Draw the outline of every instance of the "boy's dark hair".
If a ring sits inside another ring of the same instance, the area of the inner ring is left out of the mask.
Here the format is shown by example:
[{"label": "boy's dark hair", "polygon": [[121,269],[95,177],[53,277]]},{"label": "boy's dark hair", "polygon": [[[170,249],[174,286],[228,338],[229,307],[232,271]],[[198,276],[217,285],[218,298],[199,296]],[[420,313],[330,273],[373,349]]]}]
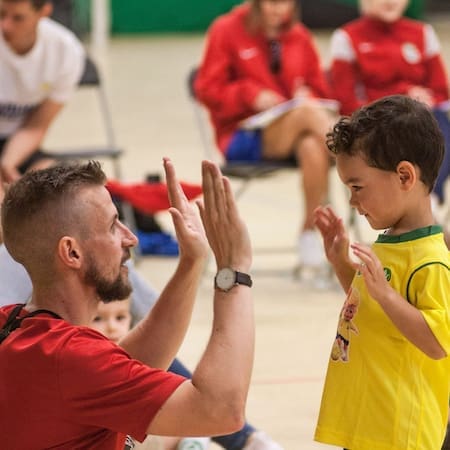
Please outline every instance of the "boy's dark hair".
[{"label": "boy's dark hair", "polygon": [[327,143],[329,150],[335,154],[343,153],[351,156],[358,154],[362,155],[369,166],[388,171],[395,171],[400,161],[408,161],[420,168],[420,179],[429,189],[429,193],[433,189],[444,155],[444,139],[437,122],[429,108],[424,104],[407,96],[395,95],[382,98],[356,111],[349,117],[343,117],[335,125],[332,131],[327,134]]},{"label": "boy's dark hair", "polygon": [[54,250],[54,245],[61,237],[75,229],[82,233],[82,207],[76,204],[76,192],[86,187],[101,186],[105,184],[106,180],[105,174],[102,170],[99,162],[91,161],[84,164],[75,163],[57,165],[46,169],[28,172],[21,178],[7,188],[1,211],[1,220],[4,242],[10,253],[15,260],[23,264],[30,257],[34,259],[38,256],[40,260],[49,262],[50,256]]}]

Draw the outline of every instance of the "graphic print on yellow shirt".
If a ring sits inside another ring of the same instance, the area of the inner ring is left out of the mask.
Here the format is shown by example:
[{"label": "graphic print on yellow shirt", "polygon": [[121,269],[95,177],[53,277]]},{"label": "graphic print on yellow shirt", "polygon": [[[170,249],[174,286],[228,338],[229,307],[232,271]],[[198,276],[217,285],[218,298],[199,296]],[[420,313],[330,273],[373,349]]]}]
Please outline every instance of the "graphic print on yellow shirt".
[{"label": "graphic print on yellow shirt", "polygon": [[347,362],[349,359],[350,341],[352,332],[358,335],[358,329],[354,323],[353,319],[357,313],[358,307],[360,303],[360,295],[358,289],[352,286],[349,291],[340,314],[336,338],[332,347],[331,358],[334,361],[338,361]]}]

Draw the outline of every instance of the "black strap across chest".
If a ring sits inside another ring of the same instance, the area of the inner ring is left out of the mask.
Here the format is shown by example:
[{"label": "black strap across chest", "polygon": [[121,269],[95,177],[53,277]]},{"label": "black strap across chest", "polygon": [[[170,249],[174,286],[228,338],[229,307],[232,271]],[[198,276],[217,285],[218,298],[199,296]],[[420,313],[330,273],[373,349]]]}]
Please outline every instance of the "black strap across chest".
[{"label": "black strap across chest", "polygon": [[53,312],[48,310],[42,309],[37,310],[27,314],[22,317],[17,317],[20,313],[25,304],[17,304],[9,315],[4,325],[0,330],[0,345],[10,334],[10,333],[20,327],[22,321],[27,318],[33,317],[40,314],[47,314],[53,317],[58,319],[62,319],[60,316]]}]

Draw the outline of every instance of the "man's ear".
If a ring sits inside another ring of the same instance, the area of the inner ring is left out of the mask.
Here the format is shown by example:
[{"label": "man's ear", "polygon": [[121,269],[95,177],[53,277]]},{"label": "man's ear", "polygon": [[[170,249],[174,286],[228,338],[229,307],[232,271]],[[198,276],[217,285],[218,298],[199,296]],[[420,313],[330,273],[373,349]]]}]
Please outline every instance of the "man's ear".
[{"label": "man's ear", "polygon": [[69,267],[76,268],[80,268],[82,261],[82,253],[80,247],[74,237],[64,236],[59,240],[57,249],[59,258],[62,263]]},{"label": "man's ear", "polygon": [[401,161],[397,166],[397,172],[400,183],[401,189],[408,191],[413,188],[417,181],[417,173],[416,168],[411,162],[407,161]]}]

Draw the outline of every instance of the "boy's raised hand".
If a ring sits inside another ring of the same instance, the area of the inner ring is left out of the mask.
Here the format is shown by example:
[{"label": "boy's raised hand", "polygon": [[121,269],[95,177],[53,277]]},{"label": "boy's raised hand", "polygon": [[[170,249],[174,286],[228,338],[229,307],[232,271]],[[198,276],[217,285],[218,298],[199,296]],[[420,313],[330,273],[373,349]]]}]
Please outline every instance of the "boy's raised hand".
[{"label": "boy's raised hand", "polygon": [[331,207],[327,206],[318,206],[314,212],[314,221],[323,238],[325,252],[328,260],[334,266],[341,264],[346,264],[350,263],[349,250],[349,238],[345,230],[342,219],[335,214]]}]

